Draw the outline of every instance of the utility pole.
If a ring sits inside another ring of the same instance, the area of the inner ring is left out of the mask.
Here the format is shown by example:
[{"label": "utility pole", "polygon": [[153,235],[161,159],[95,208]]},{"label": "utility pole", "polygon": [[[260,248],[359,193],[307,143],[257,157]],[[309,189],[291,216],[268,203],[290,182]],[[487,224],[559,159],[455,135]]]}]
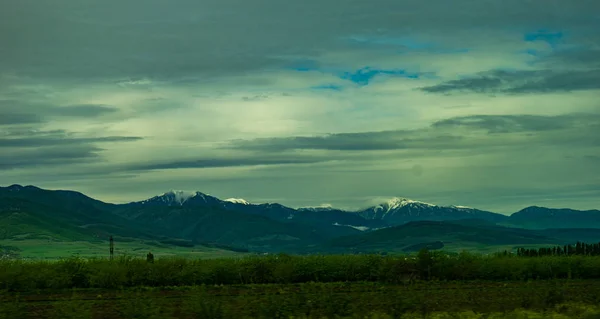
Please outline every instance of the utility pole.
[{"label": "utility pole", "polygon": [[110,236],[110,258],[111,262],[113,260],[114,248],[114,243],[113,238],[114,237]]}]

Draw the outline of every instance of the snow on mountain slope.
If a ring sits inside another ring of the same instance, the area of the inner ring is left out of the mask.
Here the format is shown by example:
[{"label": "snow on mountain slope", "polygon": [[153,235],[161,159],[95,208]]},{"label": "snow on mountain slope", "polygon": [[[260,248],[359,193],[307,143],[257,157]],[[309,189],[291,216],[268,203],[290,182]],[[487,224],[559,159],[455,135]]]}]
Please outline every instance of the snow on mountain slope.
[{"label": "snow on mountain slope", "polygon": [[336,223],[331,224],[334,226],[348,227],[356,229],[361,231],[365,231],[370,230],[370,228],[365,226],[361,226],[347,225],[340,224],[336,222]]},{"label": "snow on mountain slope", "polygon": [[337,210],[330,204],[325,204],[317,206],[301,207],[296,210],[301,211],[310,211],[317,212],[328,211]]},{"label": "snow on mountain slope", "polygon": [[189,192],[178,190],[171,190],[161,195],[155,196],[149,199],[139,202],[141,204],[155,204],[176,205],[181,205],[191,198],[195,197],[198,193]]},{"label": "snow on mountain slope", "polygon": [[395,197],[382,204],[375,206],[375,209],[379,210],[383,210],[387,213],[394,210],[401,208],[405,206],[413,205],[418,206],[432,207],[436,207],[436,205],[404,198],[399,198]]},{"label": "snow on mountain slope", "polygon": [[388,225],[399,225],[407,222],[421,220],[451,220],[475,218],[498,222],[505,216],[462,206],[441,206],[405,198],[395,197],[375,206],[360,211],[350,212],[337,209],[325,204],[313,207],[306,207],[295,209],[275,203],[253,204],[244,199],[232,197],[223,200],[200,192],[171,191],[136,204],[194,207],[202,207],[215,206],[230,210],[263,216],[280,221],[294,221],[313,224],[328,224],[337,223],[344,226],[359,227],[364,231],[366,226],[371,229]]},{"label": "snow on mountain slope", "polygon": [[496,222],[505,217],[501,215],[461,206],[441,206],[409,199],[395,197],[383,203],[358,212],[357,214],[367,219],[383,220],[392,224],[402,224],[410,221],[425,220],[453,220],[469,218],[479,218]]},{"label": "snow on mountain slope", "polygon": [[251,203],[243,199],[235,198],[230,198],[223,200],[226,202],[241,204],[246,205],[251,205]]}]

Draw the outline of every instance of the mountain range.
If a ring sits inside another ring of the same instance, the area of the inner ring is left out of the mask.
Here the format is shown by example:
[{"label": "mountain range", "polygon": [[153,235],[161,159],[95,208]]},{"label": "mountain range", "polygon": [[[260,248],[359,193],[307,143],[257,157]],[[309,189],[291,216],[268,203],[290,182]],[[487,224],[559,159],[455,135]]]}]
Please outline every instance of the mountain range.
[{"label": "mountain range", "polygon": [[418,250],[422,247],[441,248],[551,244],[564,244],[579,241],[600,241],[600,210],[582,211],[531,206],[514,213],[510,216],[463,206],[441,206],[403,198],[394,198],[379,205],[356,211],[346,211],[329,207],[310,207],[294,209],[277,203],[252,204],[242,199],[231,198],[222,200],[201,192],[170,191],[143,201],[120,204],[105,203],[75,191],[42,189],[34,186],[13,185],[0,188],[0,240],[42,238],[50,240],[78,240],[101,241],[110,236],[123,240],[142,239],[193,245],[219,245],[233,249],[245,249],[258,252],[329,253]]}]

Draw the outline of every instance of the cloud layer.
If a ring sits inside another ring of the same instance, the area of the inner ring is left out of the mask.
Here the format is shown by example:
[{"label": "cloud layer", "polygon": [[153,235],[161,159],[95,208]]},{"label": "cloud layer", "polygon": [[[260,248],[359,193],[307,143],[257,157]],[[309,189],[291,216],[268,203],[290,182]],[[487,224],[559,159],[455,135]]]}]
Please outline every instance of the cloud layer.
[{"label": "cloud layer", "polygon": [[315,0],[284,2],[269,0],[184,1],[175,5],[159,1],[125,0],[115,4],[100,2],[12,0],[0,3],[0,179],[5,184],[33,184],[49,188],[78,189],[102,200],[120,202],[146,198],[173,188],[204,191],[222,197],[243,197],[253,202],[276,201],[293,206],[330,204],[345,208],[358,208],[386,197],[401,196],[443,204],[468,205],[507,213],[531,204],[556,207],[599,208],[600,108],[600,36],[599,1],[424,1],[408,0],[347,1]]}]

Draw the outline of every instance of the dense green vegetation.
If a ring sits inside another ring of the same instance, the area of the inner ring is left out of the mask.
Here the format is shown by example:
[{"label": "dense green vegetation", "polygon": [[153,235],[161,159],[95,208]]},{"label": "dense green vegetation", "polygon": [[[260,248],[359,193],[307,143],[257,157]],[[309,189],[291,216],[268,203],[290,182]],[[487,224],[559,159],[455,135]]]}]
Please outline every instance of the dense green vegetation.
[{"label": "dense green vegetation", "polygon": [[0,318],[297,318],[537,318],[597,318],[600,314],[600,308],[588,305],[600,305],[600,256],[581,255],[521,256],[506,254],[479,255],[465,252],[451,255],[438,251],[431,252],[424,249],[415,255],[323,255],[301,256],[277,255],[214,259],[158,258],[151,264],[144,259],[122,256],[110,261],[106,259],[86,259],[74,257],[57,261],[31,261],[9,260],[0,261]]},{"label": "dense green vegetation", "polygon": [[104,318],[109,319],[128,318],[201,318],[205,319],[248,318],[478,318],[596,318],[600,312],[599,304],[600,288],[597,281],[535,281],[527,284],[520,282],[428,282],[407,286],[376,283],[322,283],[179,287],[145,288],[106,290],[96,290],[90,289],[53,292],[37,292],[0,295],[0,318]]},{"label": "dense green vegetation", "polygon": [[568,256],[577,255],[600,256],[600,243],[591,244],[583,243],[578,241],[575,245],[569,245],[550,247],[543,247],[536,249],[529,249],[521,248],[517,249],[517,255],[520,256],[536,257],[539,256],[561,256],[565,255]]},{"label": "dense green vegetation", "polygon": [[[0,259],[7,258],[29,260],[52,260],[57,261],[63,259],[67,256],[79,256],[83,258],[92,258],[107,257],[109,254],[109,241],[98,242],[78,241],[54,241],[48,244],[48,240],[36,239],[13,240],[0,240]],[[200,259],[234,257],[240,257],[247,254],[243,250],[230,247],[225,245],[197,244],[192,247],[179,246],[162,243],[158,240],[136,240],[132,239],[126,240],[117,237],[115,245],[115,256],[120,256],[124,255],[143,258],[150,251],[160,258],[169,257],[175,257]]]},{"label": "dense green vegetation", "polygon": [[370,255],[326,255],[298,256],[280,255],[214,259],[157,258],[156,263],[148,263],[142,258],[119,257],[114,260],[71,258],[56,262],[42,261],[0,261],[0,288],[12,291],[25,291],[33,289],[94,288],[109,288],[151,286],[180,286],[210,284],[251,284],[319,282],[369,282],[400,283],[411,273],[423,280],[526,280],[557,279],[600,279],[600,257],[579,255],[567,256],[547,256],[529,258],[498,254],[489,256],[471,254],[466,252],[451,256],[441,252],[431,252],[424,250],[414,257]]}]

